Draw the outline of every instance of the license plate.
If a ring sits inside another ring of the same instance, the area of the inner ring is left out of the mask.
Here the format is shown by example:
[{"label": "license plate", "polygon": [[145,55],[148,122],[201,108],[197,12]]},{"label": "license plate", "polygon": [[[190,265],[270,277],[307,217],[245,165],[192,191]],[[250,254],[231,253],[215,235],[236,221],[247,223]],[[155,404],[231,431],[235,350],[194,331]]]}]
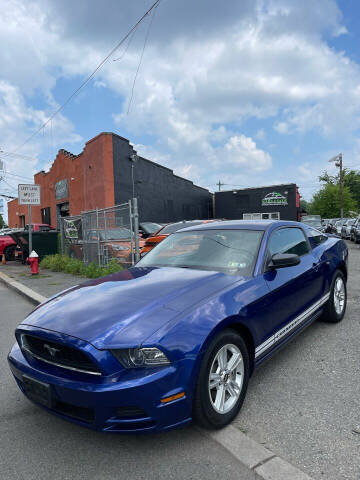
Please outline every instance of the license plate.
[{"label": "license plate", "polygon": [[22,380],[23,384],[23,388],[26,395],[32,400],[40,404],[49,408],[51,407],[51,392],[50,385],[46,383],[36,380],[24,374]]}]

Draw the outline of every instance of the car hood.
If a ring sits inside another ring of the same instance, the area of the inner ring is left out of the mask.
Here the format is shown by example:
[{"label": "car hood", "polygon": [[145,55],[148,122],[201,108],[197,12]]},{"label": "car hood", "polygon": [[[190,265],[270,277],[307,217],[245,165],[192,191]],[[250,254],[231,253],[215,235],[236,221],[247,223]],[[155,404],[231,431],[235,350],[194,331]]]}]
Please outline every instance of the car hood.
[{"label": "car hood", "polygon": [[55,331],[85,340],[98,348],[128,348],[140,345],[151,335],[182,312],[200,302],[205,298],[225,288],[240,278],[216,272],[181,268],[135,268],[130,269],[76,286],[57,295],[38,307],[24,320],[22,324]]}]

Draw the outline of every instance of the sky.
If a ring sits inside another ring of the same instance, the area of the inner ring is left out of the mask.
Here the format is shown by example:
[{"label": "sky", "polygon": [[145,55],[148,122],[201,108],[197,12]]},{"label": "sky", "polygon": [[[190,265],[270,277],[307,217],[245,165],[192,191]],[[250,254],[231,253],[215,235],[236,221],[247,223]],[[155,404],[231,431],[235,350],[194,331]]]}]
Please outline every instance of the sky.
[{"label": "sky", "polygon": [[345,166],[360,168],[360,23],[360,3],[356,0],[241,0],[163,0],[73,100],[38,134],[22,145],[79,86],[152,4],[154,0],[60,0],[0,0],[0,148],[6,171],[5,182],[0,182],[0,193],[16,194],[17,183],[23,183],[39,170],[49,169],[59,149],[64,148],[76,154],[81,152],[86,141],[103,131],[112,131],[130,140],[138,154],[172,168],[177,174],[213,191],[220,179],[225,189],[293,182],[298,183],[302,197],[308,200],[319,187],[318,175],[326,169],[333,173],[336,167],[327,160],[342,151]]}]

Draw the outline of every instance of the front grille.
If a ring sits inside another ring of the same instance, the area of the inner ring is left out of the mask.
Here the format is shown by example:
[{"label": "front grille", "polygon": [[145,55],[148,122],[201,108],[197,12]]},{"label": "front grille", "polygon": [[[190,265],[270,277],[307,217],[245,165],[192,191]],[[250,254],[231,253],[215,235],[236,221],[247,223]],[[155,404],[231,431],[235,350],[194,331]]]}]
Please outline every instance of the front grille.
[{"label": "front grille", "polygon": [[23,334],[21,336],[21,344],[22,348],[36,358],[45,362],[71,370],[97,375],[101,375],[101,373],[88,356],[80,350],[31,335]]}]

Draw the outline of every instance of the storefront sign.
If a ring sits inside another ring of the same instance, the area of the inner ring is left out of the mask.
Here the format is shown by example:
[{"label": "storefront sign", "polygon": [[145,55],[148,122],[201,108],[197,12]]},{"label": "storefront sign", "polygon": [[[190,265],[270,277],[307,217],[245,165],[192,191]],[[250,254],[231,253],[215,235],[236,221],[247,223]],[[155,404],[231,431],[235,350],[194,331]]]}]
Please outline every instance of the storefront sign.
[{"label": "storefront sign", "polygon": [[284,206],[288,205],[287,198],[283,195],[277,192],[272,192],[268,194],[262,199],[262,206]]},{"label": "storefront sign", "polygon": [[65,179],[58,181],[55,185],[55,196],[56,200],[66,198],[68,197],[68,180],[66,179]]},{"label": "storefront sign", "polygon": [[24,184],[18,184],[18,201],[19,205],[41,205],[41,185]]}]

